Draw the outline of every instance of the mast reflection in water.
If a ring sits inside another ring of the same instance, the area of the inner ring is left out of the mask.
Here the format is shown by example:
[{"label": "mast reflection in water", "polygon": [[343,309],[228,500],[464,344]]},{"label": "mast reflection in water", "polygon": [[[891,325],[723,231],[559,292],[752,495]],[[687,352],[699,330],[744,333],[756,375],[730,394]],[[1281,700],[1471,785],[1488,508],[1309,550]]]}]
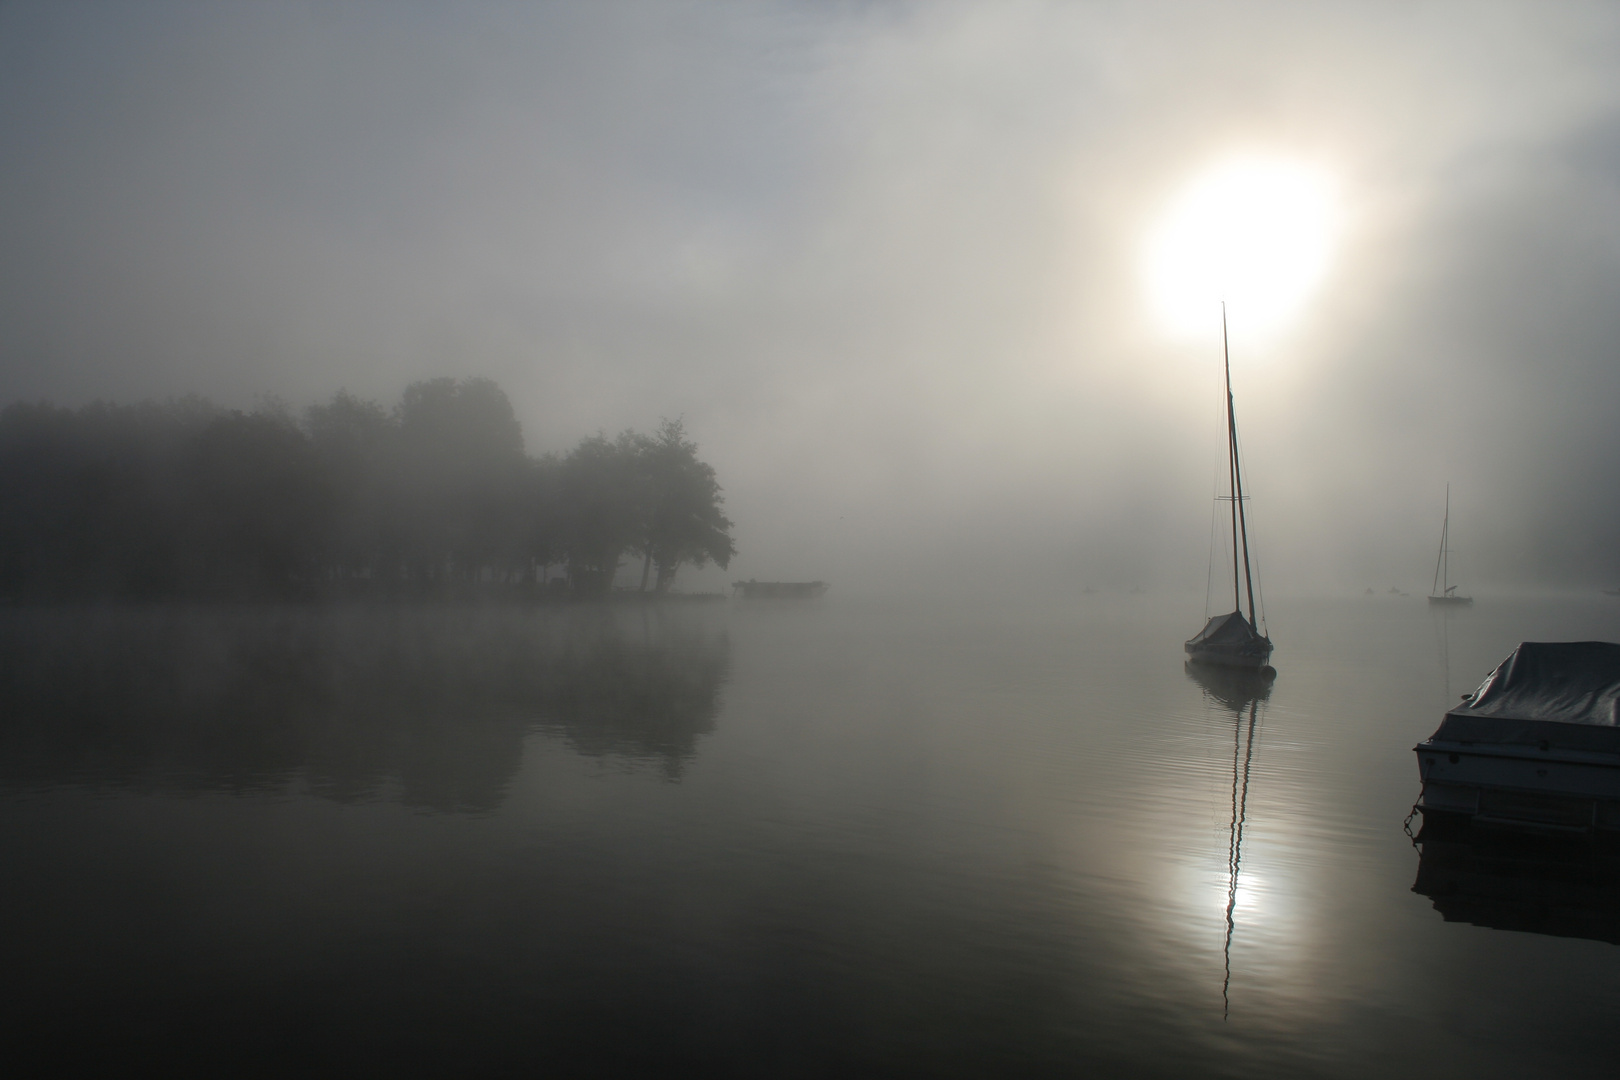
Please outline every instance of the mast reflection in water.
[{"label": "mast reflection in water", "polygon": [[1259,731],[1260,703],[1269,698],[1274,676],[1257,671],[1234,668],[1219,668],[1188,662],[1183,665],[1187,675],[1203,689],[1206,701],[1231,712],[1233,719],[1233,754],[1225,919],[1223,993],[1223,1019],[1229,1018],[1232,950],[1236,926],[1236,912],[1241,870],[1243,832],[1246,821],[1248,794],[1255,742]]}]

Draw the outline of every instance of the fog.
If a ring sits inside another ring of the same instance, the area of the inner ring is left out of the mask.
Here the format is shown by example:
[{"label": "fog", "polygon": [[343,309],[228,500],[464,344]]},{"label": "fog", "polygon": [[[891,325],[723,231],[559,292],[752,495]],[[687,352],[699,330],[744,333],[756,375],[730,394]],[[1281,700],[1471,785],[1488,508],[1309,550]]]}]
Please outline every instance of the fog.
[{"label": "fog", "polygon": [[1142,246],[1174,197],[1198,172],[1238,152],[1300,160],[1334,177],[1343,214],[1326,276],[1278,333],[1260,334],[1231,310],[1233,379],[1266,590],[1279,594],[1429,586],[1446,482],[1452,483],[1453,580],[1471,590],[1604,587],[1620,582],[1620,429],[1613,420],[1620,395],[1620,12],[1601,4],[792,4],[81,6],[11,3],[0,19],[0,397],[72,405],[202,394],[228,407],[324,401],[340,388],[385,401],[421,378],[488,376],[509,394],[530,452],[562,451],[585,436],[680,418],[724,486],[738,557],[687,586],[740,578],[826,579],[841,589],[1080,587],[1203,591],[1214,477],[1222,467],[1219,306],[1212,298],[1207,335],[1176,338],[1157,323],[1143,285]]}]

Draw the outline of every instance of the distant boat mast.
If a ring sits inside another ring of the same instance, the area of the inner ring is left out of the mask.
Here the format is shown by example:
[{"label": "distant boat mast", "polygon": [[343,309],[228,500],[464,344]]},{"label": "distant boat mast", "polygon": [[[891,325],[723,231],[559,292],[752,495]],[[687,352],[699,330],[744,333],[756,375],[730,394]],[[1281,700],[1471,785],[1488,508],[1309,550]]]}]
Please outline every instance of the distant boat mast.
[{"label": "distant boat mast", "polygon": [[1229,338],[1227,326],[1226,302],[1222,300],[1223,347],[1229,456],[1229,488],[1232,505],[1234,607],[1241,615],[1242,605],[1237,557],[1241,535],[1242,567],[1242,582],[1247,586],[1250,626],[1257,626],[1252,577],[1247,538],[1238,444],[1236,435],[1235,408],[1231,384]]},{"label": "distant boat mast", "polygon": [[1449,586],[1449,553],[1448,549],[1449,529],[1449,482],[1446,483],[1445,512],[1434,582],[1431,588],[1431,595],[1449,596],[1455,587]]},{"label": "distant boat mast", "polygon": [[1451,584],[1449,580],[1449,481],[1446,486],[1445,512],[1434,580],[1429,598],[1430,605],[1467,605],[1472,603],[1472,597],[1456,595],[1457,586]]}]

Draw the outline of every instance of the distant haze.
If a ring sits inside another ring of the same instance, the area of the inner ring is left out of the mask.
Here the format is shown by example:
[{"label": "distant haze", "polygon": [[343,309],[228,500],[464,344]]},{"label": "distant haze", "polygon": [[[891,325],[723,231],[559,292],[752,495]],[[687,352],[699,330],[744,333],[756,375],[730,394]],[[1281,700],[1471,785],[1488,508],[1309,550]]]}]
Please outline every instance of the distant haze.
[{"label": "distant haze", "polygon": [[1446,481],[1452,482],[1453,579],[1465,589],[1620,586],[1620,6],[1609,4],[669,3],[639,4],[6,4],[0,7],[0,400],[126,401],[198,392],[233,408],[274,396],[298,407],[342,389],[387,402],[422,377],[488,375],[510,394],[532,453],[679,416],[725,487],[739,553],[725,578],[828,579],[836,587],[1204,589],[1214,479],[1221,464],[1219,306],[1204,338],[1171,337],[1156,322],[1141,279],[1142,248],[1174,196],[1199,172],[1236,153],[1279,155],[1335,177],[1344,221],[1322,281],[1282,332],[1254,335],[1232,310],[1234,380],[1267,591],[1428,589]]}]

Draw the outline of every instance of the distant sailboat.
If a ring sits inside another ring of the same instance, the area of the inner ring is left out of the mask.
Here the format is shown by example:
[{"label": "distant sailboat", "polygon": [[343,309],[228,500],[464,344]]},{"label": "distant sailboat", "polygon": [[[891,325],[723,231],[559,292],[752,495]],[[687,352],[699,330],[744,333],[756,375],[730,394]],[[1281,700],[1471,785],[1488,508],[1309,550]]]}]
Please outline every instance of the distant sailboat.
[{"label": "distant sailboat", "polygon": [[1446,487],[1445,513],[1434,581],[1428,600],[1431,605],[1469,605],[1473,603],[1473,597],[1456,595],[1456,586],[1449,583],[1449,482]]},{"label": "distant sailboat", "polygon": [[[1255,610],[1253,576],[1251,571],[1241,472],[1230,371],[1230,355],[1224,302],[1222,318],[1229,470],[1229,499],[1231,503],[1232,559],[1234,611],[1211,618],[1197,635],[1185,643],[1184,648],[1191,662],[1245,668],[1266,669],[1273,648],[1272,641],[1258,629]],[[1247,592],[1248,614],[1245,618],[1242,603],[1244,586]]]}]

